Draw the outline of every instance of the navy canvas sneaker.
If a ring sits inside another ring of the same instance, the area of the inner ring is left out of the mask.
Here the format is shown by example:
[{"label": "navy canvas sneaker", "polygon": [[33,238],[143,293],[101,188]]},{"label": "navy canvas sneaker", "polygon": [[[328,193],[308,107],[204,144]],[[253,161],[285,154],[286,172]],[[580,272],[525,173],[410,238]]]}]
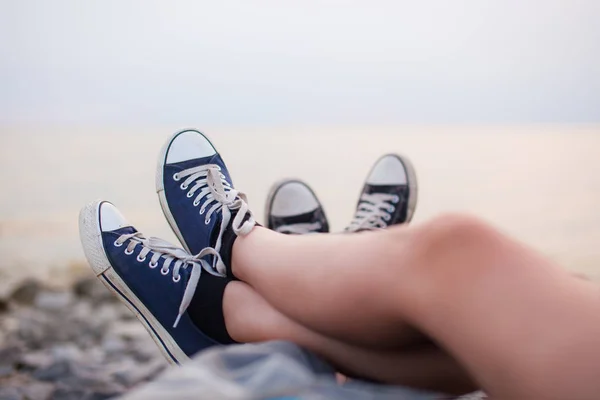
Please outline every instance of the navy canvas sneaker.
[{"label": "navy canvas sneaker", "polygon": [[226,331],[222,308],[223,292],[229,280],[219,275],[203,257],[214,253],[214,249],[207,249],[194,256],[184,250],[157,238],[147,238],[134,228],[110,202],[96,201],[81,209],[79,220],[80,236],[86,257],[95,274],[137,317],[152,337],[166,358],[173,363],[181,363],[200,350],[219,344],[234,343]]},{"label": "navy canvas sneaker", "polygon": [[246,196],[234,188],[230,175],[223,160],[210,141],[201,132],[194,130],[184,130],[173,135],[165,144],[159,156],[156,181],[156,189],[163,212],[171,227],[185,248],[192,254],[196,254],[207,248],[213,248],[216,256],[210,257],[212,265],[219,273],[226,274],[230,263],[231,249],[236,236],[248,234],[254,226],[255,222],[246,202]]},{"label": "navy canvas sneaker", "polygon": [[354,218],[346,229],[347,232],[353,232],[376,229],[385,228],[391,225],[407,223],[411,220],[416,206],[417,196],[417,181],[413,166],[409,159],[395,154],[389,154],[380,158],[372,168],[366,180],[359,200]]},{"label": "navy canvas sneaker", "polygon": [[272,186],[268,196],[265,208],[265,213],[266,225],[269,229],[286,234],[294,234],[325,233],[329,232],[329,224],[321,204],[313,191],[306,183],[296,179],[287,179],[276,183]]}]

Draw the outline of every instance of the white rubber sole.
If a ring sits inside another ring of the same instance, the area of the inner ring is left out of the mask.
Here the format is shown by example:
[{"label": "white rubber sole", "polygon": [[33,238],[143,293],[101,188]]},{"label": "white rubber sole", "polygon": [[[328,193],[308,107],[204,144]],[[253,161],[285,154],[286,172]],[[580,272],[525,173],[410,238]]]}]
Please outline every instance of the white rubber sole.
[{"label": "white rubber sole", "polygon": [[110,263],[104,249],[99,218],[99,209],[103,201],[96,201],[85,206],[81,211],[79,217],[79,225],[80,237],[86,258],[88,262],[98,279],[116,296],[125,304],[143,325],[157,345],[165,358],[172,364],[179,364],[189,359],[172,337],[156,319],[153,315],[129,288],[119,275],[115,272]]}]

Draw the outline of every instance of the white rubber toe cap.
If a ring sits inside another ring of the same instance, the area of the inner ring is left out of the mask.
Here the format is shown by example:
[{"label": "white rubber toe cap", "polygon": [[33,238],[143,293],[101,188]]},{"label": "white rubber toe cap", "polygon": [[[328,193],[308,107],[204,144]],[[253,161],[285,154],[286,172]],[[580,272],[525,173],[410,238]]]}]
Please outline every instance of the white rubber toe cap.
[{"label": "white rubber toe cap", "polygon": [[277,189],[272,200],[270,213],[274,216],[279,217],[288,217],[302,214],[316,210],[319,206],[319,202],[309,187],[301,182],[295,181],[291,181],[283,184]]},{"label": "white rubber toe cap", "polygon": [[396,185],[407,184],[407,172],[399,157],[391,154],[384,156],[378,160],[372,169],[366,181],[367,184],[376,185]]},{"label": "white rubber toe cap", "polygon": [[124,227],[131,226],[131,225],[120,212],[113,204],[106,202],[102,202],[100,206],[99,212],[101,229],[104,232],[113,231],[120,228]]},{"label": "white rubber toe cap", "polygon": [[205,136],[199,132],[194,130],[187,130],[176,135],[172,140],[169,146],[166,157],[166,163],[169,164],[200,158],[207,157],[216,154],[216,150]]}]

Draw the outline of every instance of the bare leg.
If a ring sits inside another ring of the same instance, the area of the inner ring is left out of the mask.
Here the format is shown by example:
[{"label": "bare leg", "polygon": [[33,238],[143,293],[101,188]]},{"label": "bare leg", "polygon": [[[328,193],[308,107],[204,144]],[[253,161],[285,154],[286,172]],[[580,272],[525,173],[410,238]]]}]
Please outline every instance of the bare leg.
[{"label": "bare leg", "polygon": [[233,270],[236,275],[254,287],[260,295],[282,312],[309,328],[327,335],[367,345],[389,342],[394,332],[410,332],[409,324],[418,328],[442,345],[462,363],[488,393],[499,398],[593,398],[600,390],[600,382],[595,375],[600,368],[600,291],[592,284],[573,277],[540,256],[475,219],[461,216],[447,216],[414,228],[391,228],[385,231],[352,235],[289,237],[258,229],[235,242],[233,256]]},{"label": "bare leg", "polygon": [[463,394],[476,389],[472,380],[455,360],[432,344],[391,351],[372,350],[346,344],[313,332],[291,320],[276,310],[256,293],[250,286],[241,282],[232,282],[227,286],[224,298],[224,314],[228,331],[235,340],[242,342],[258,342],[268,340],[289,340],[315,352],[326,359],[347,375],[371,379],[379,381],[452,394]]},{"label": "bare leg", "polygon": [[[405,247],[396,235],[388,235],[383,231],[362,234],[314,235],[295,236],[279,234],[257,226],[248,236],[238,238],[234,244],[232,264],[234,274],[243,281],[248,283],[276,308],[301,324],[325,335],[362,346],[390,348],[424,339],[404,321],[397,319],[397,308],[393,303],[398,284],[396,274],[391,264],[403,256],[397,254],[399,249]],[[400,228],[397,233],[403,234],[406,229]]]}]

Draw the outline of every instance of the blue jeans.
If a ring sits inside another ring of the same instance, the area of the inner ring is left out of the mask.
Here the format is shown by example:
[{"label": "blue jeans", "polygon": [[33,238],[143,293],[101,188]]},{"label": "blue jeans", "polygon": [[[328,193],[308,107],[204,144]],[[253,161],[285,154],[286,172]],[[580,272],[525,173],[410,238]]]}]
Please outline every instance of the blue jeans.
[{"label": "blue jeans", "polygon": [[417,400],[449,398],[443,395],[396,386],[379,384],[358,380],[352,380],[343,384],[338,384],[335,377],[335,370],[328,364],[312,353],[288,342],[276,341],[257,344],[234,345],[213,348],[199,354],[182,366],[169,369],[154,381],[124,396],[123,400],[206,399],[271,399],[275,400],[308,399],[361,400],[365,399],[388,400]]}]

